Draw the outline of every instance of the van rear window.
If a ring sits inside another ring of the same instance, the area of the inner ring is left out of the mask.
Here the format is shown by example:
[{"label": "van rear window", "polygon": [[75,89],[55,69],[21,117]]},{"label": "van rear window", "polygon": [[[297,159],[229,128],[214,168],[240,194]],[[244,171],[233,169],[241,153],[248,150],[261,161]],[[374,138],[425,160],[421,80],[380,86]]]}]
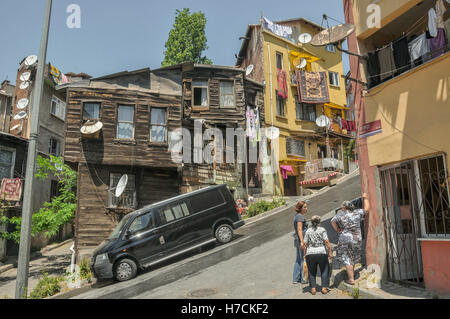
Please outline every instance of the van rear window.
[{"label": "van rear window", "polygon": [[197,213],[220,205],[225,203],[225,201],[220,191],[218,189],[216,190],[210,191],[195,195],[190,198],[191,207],[192,207],[195,213]]}]

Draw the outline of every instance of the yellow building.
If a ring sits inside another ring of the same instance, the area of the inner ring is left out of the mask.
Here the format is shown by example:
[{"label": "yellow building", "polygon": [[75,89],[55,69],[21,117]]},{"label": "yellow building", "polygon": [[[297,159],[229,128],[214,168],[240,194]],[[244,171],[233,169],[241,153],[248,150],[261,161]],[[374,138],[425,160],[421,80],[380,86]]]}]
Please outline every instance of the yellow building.
[{"label": "yellow building", "polygon": [[[306,33],[313,36],[323,30],[321,26],[302,18],[276,22],[279,25],[292,27],[291,39],[275,34],[267,29],[261,24],[249,25],[235,66],[246,68],[253,64],[253,70],[248,77],[265,84],[265,120],[266,126],[274,126],[280,129],[279,148],[279,167],[284,166],[292,167],[293,173],[289,173],[286,179],[282,177],[283,173],[279,170],[273,193],[287,195],[300,195],[299,182],[305,180],[305,163],[327,157],[336,159],[339,164],[335,169],[343,170],[343,150],[351,138],[350,133],[342,130],[339,121],[348,119],[349,108],[346,107],[346,92],[342,59],[342,54],[333,46],[324,48],[314,47],[310,43],[304,44],[299,41],[299,35]],[[296,74],[297,66],[303,57],[307,62],[303,70],[310,72],[324,72],[329,95],[329,103],[308,104],[299,102]],[[320,129],[316,124],[316,118],[324,114],[334,121],[329,134],[330,148],[327,155],[325,128]],[[287,75],[287,96],[283,98],[279,97],[278,93],[281,89],[278,80],[279,69],[285,71]]]},{"label": "yellow building", "polygon": [[345,0],[346,22],[356,25],[356,31],[349,39],[349,50],[364,55],[365,59],[351,58],[351,76],[367,83],[367,87],[362,88],[355,84],[356,116],[360,118],[358,140],[362,190],[370,195],[372,209],[369,214],[366,252],[367,264],[376,264],[380,266],[385,279],[415,283],[437,292],[450,293],[450,234],[448,168],[450,164],[448,155],[450,151],[450,55],[449,51],[450,29],[450,4],[443,0],[383,0],[375,2],[368,0]]}]

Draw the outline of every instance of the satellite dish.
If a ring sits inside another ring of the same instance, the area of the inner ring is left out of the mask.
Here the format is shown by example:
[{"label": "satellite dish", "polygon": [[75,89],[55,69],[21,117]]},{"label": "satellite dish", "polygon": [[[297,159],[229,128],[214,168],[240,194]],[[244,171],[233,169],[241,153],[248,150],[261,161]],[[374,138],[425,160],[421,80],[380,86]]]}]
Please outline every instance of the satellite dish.
[{"label": "satellite dish", "polygon": [[330,125],[331,123],[330,119],[326,116],[324,115],[320,115],[316,120],[316,122],[317,126],[322,127],[326,127]]},{"label": "satellite dish", "polygon": [[27,107],[29,102],[30,101],[26,98],[23,98],[19,100],[17,104],[17,108],[19,109],[23,109]]},{"label": "satellite dish", "polygon": [[27,81],[23,82],[21,82],[20,85],[20,89],[23,89],[21,90],[28,88],[29,84],[29,82]]},{"label": "satellite dish", "polygon": [[31,66],[35,64],[37,62],[38,58],[36,55],[31,55],[27,57],[24,62],[26,66],[30,67]]},{"label": "satellite dish", "polygon": [[19,128],[20,126],[21,125],[17,124],[11,128],[11,130],[15,130]]},{"label": "satellite dish", "polygon": [[104,124],[100,121],[88,121],[81,127],[80,131],[81,133],[86,135],[90,135],[94,134],[98,132],[102,129],[103,125]]},{"label": "satellite dish", "polygon": [[295,65],[297,69],[304,69],[302,68],[306,67],[307,63],[307,60],[303,58],[301,58],[299,62],[297,62],[299,63]]},{"label": "satellite dish", "polygon": [[25,72],[20,75],[20,80],[24,82],[28,81],[31,75],[31,73],[29,72]]},{"label": "satellite dish", "polygon": [[27,116],[27,112],[22,111],[20,112],[19,113],[15,115],[13,119],[16,120],[20,120],[26,117]]},{"label": "satellite dish", "polygon": [[280,133],[279,129],[273,126],[266,129],[266,136],[272,140],[277,139],[279,137]]},{"label": "satellite dish", "polygon": [[299,35],[298,40],[299,42],[303,44],[307,44],[307,43],[311,42],[312,38],[311,34],[307,33],[303,33]]},{"label": "satellite dish", "polygon": [[319,33],[315,35],[311,41],[312,46],[325,46],[331,44],[335,44],[340,42],[344,40],[353,33],[356,29],[355,25],[351,24],[339,24],[341,25],[334,26]]},{"label": "satellite dish", "polygon": [[120,179],[116,187],[115,191],[115,195],[116,197],[120,197],[123,193],[127,185],[128,181],[128,175],[126,174],[124,174]]},{"label": "satellite dish", "polygon": [[254,68],[254,65],[252,64],[250,65],[246,68],[246,74],[247,76],[251,74]]}]

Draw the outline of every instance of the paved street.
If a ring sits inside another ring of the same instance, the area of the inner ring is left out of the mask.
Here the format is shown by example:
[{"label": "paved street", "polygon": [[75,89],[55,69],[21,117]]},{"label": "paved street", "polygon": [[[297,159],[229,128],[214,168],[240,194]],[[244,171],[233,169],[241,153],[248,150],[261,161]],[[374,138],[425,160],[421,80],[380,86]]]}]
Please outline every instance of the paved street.
[{"label": "paved street", "polygon": [[[292,227],[293,209],[289,208],[263,219],[249,223],[237,231],[235,240],[230,244],[222,246],[215,245],[204,248],[202,252],[196,251],[157,266],[148,268],[141,272],[139,276],[130,281],[121,283],[107,283],[102,287],[93,289],[74,298],[226,298],[352,298],[335,289],[326,296],[319,294],[315,296],[310,295],[306,286],[292,284],[292,270],[295,257],[295,251],[293,246]],[[308,218],[315,214],[327,217],[323,222],[324,227],[329,228],[329,220],[332,216],[329,212],[338,206],[345,199],[352,199],[360,196],[360,184],[359,176],[355,176],[319,195],[312,197],[309,204]],[[331,242],[336,241],[337,237],[332,230],[329,231]]]}]

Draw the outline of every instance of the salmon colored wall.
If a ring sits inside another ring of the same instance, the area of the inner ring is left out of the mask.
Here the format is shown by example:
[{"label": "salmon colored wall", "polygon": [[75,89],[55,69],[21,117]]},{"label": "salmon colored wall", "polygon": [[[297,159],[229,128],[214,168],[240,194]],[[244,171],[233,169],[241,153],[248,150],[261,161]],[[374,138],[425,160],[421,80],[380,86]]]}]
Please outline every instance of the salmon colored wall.
[{"label": "salmon colored wall", "polygon": [[424,280],[426,289],[441,293],[450,293],[450,242],[430,241],[421,241]]}]

